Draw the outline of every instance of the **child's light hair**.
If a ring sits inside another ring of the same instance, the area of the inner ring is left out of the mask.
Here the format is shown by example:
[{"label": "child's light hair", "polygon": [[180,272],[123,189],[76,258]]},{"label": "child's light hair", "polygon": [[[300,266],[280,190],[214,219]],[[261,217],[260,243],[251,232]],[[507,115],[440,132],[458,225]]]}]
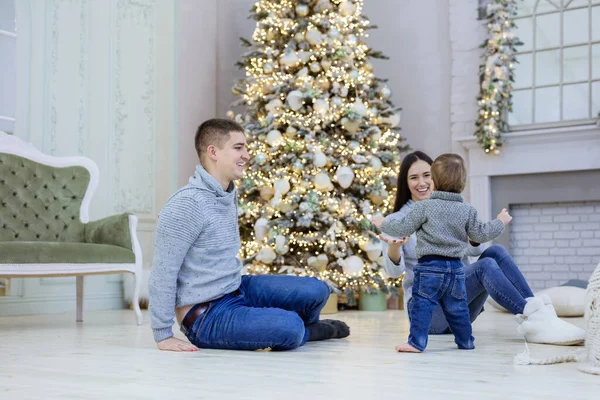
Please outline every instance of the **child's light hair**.
[{"label": "child's light hair", "polygon": [[435,159],[431,167],[432,178],[435,186],[435,190],[456,193],[461,193],[465,187],[467,174],[465,164],[463,159],[459,154],[447,153],[439,156]]}]

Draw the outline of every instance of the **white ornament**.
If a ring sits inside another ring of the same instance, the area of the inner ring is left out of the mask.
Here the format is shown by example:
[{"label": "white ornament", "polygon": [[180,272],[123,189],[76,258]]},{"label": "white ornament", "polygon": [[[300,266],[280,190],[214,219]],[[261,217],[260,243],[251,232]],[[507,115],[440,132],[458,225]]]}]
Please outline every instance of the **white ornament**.
[{"label": "white ornament", "polygon": [[316,73],[317,73],[321,70],[321,66],[318,62],[314,62],[310,64],[310,68],[311,72]]},{"label": "white ornament", "polygon": [[323,116],[327,114],[329,111],[329,106],[327,101],[323,99],[318,99],[314,101],[313,106],[314,111]]},{"label": "white ornament", "polygon": [[347,118],[343,117],[341,121],[342,125],[343,128],[349,132],[353,134],[357,132],[360,127],[360,120],[351,120]]},{"label": "white ornament", "polygon": [[314,28],[309,30],[308,31],[305,36],[307,41],[313,46],[320,45],[322,41],[322,35],[320,31]]},{"label": "white ornament", "polygon": [[287,53],[280,58],[280,63],[286,67],[290,67],[296,65],[299,61],[300,60],[296,53],[292,51],[288,51]]},{"label": "white ornament", "polygon": [[293,165],[294,169],[298,171],[302,171],[304,169],[304,165],[300,160],[296,160]]},{"label": "white ornament", "polygon": [[346,37],[346,44],[350,45],[351,46],[356,46],[358,43],[358,39],[355,35],[351,34]]},{"label": "white ornament", "polygon": [[373,171],[376,172],[381,170],[382,168],[382,164],[381,160],[377,157],[372,157],[370,161],[370,165]]},{"label": "white ornament", "polygon": [[353,151],[359,148],[360,147],[360,143],[357,141],[353,140],[348,143],[348,148]]},{"label": "white ornament", "polygon": [[353,154],[352,157],[352,159],[355,163],[360,164],[364,164],[368,162],[368,160],[365,156],[358,154]]},{"label": "white ornament", "polygon": [[338,107],[342,105],[343,103],[343,99],[337,96],[333,96],[335,97],[331,98],[331,102],[334,106],[338,106]]},{"label": "white ornament", "polygon": [[320,255],[316,257],[312,256],[308,258],[307,262],[308,266],[316,270],[316,271],[323,272],[326,268],[328,264],[328,259],[327,255],[323,254],[320,254]]},{"label": "white ornament", "polygon": [[285,195],[290,189],[291,187],[288,178],[280,178],[275,182],[274,187],[277,192],[281,193],[281,195]]},{"label": "white ornament", "polygon": [[263,71],[266,73],[272,73],[274,68],[273,64],[271,63],[265,63],[263,66]]},{"label": "white ornament", "polygon": [[359,276],[362,271],[364,265],[364,261],[359,257],[354,255],[348,257],[341,262],[343,271],[346,275],[355,276]]},{"label": "white ornament", "polygon": [[268,231],[268,220],[264,218],[259,218],[255,223],[254,230],[255,236],[257,241],[259,242],[263,240],[266,236]]},{"label": "white ornament", "polygon": [[382,249],[381,246],[381,242],[377,243],[373,242],[374,241],[369,241],[364,247],[363,249],[366,253],[370,261],[376,261],[379,257],[381,254]]},{"label": "white ornament", "polygon": [[400,124],[401,118],[400,114],[396,113],[393,113],[391,116],[384,118],[384,122],[387,123],[393,127],[397,127]]},{"label": "white ornament", "polygon": [[330,30],[329,28],[328,35],[329,37],[335,39],[340,37],[340,33],[337,29],[333,28],[331,28]]},{"label": "white ornament", "polygon": [[334,189],[334,187],[327,173],[323,172],[318,174],[317,174],[314,179],[314,184],[316,189],[320,191],[326,192],[330,191]]},{"label": "white ornament", "polygon": [[282,235],[277,235],[276,240],[275,251],[279,254],[286,254],[289,249],[289,248],[286,244],[286,238]]},{"label": "white ornament", "polygon": [[226,114],[227,118],[232,119],[234,119],[235,115],[235,114],[232,110],[228,110]]},{"label": "white ornament", "polygon": [[309,10],[308,6],[304,4],[301,4],[296,7],[296,14],[301,17],[304,17],[308,14]]},{"label": "white ornament", "polygon": [[259,164],[263,164],[266,160],[267,158],[266,154],[262,153],[258,153],[255,157],[255,162]]},{"label": "white ornament", "polygon": [[385,99],[389,98],[391,95],[391,91],[388,86],[384,86],[381,90],[380,92],[381,96]]},{"label": "white ornament", "polygon": [[266,110],[274,113],[278,108],[280,109],[283,105],[282,101],[278,98],[277,98],[270,100],[265,107]]},{"label": "white ornament", "polygon": [[308,68],[304,67],[298,71],[296,75],[296,77],[303,77],[308,76]]},{"label": "white ornament", "polygon": [[283,140],[283,138],[280,131],[276,130],[271,130],[267,135],[266,142],[272,147],[276,147],[282,144]]},{"label": "white ornament", "polygon": [[316,6],[316,10],[317,12],[321,12],[326,10],[330,10],[333,8],[329,0],[319,0]]},{"label": "white ornament", "polygon": [[367,109],[361,99],[356,99],[351,108],[351,110],[359,115],[360,117],[364,117],[367,113]]},{"label": "white ornament", "polygon": [[287,101],[290,107],[293,111],[297,111],[302,108],[303,104],[303,93],[297,90],[296,90],[289,92],[287,96]]},{"label": "white ornament", "polygon": [[285,133],[286,136],[291,137],[295,136],[297,132],[297,130],[296,128],[292,126],[288,126]]},{"label": "white ornament", "polygon": [[354,4],[350,1],[344,1],[340,3],[339,8],[340,11],[343,16],[347,17],[353,14],[355,10]]},{"label": "white ornament", "polygon": [[299,43],[305,40],[305,36],[303,32],[298,32],[294,37],[295,41]]},{"label": "white ornament", "polygon": [[259,252],[256,257],[256,260],[265,264],[270,264],[275,260],[277,256],[274,250],[269,246],[264,246]]},{"label": "white ornament", "polygon": [[331,61],[327,59],[322,59],[320,63],[324,70],[327,71],[331,67],[332,63]]},{"label": "white ornament", "polygon": [[313,158],[313,163],[316,167],[320,168],[324,167],[327,163],[327,156],[322,152],[320,151],[316,151]]},{"label": "white ornament", "polygon": [[355,175],[352,169],[346,166],[341,166],[337,169],[336,174],[336,178],[338,182],[343,189],[347,188],[351,185]]},{"label": "white ornament", "polygon": [[303,51],[299,51],[301,52],[298,52],[298,56],[303,63],[307,63],[310,58],[313,54],[312,52]]}]

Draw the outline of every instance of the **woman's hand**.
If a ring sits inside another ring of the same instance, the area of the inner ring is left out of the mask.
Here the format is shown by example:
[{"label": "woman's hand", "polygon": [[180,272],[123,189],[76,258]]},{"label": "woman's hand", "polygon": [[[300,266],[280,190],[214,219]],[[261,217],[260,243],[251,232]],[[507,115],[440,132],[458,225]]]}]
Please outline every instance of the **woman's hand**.
[{"label": "woman's hand", "polygon": [[408,242],[409,238],[410,237],[396,238],[392,237],[383,233],[379,235],[379,238],[388,244],[388,246],[397,246],[398,248]]}]

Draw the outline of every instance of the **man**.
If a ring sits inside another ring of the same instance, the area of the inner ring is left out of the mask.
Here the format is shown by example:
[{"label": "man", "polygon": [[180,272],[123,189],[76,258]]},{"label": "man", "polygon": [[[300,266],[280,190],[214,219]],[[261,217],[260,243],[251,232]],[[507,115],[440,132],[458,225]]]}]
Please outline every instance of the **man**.
[{"label": "man", "polygon": [[[260,349],[287,350],[296,348],[309,341],[349,336],[349,327],[341,321],[327,320],[319,321],[319,314],[329,297],[329,287],[318,279],[287,276],[241,276],[242,263],[237,257],[240,246],[237,193],[233,181],[243,177],[244,169],[250,157],[246,147],[246,139],[241,126],[230,120],[212,119],[205,122],[199,127],[195,137],[195,146],[200,162],[188,185],[176,192],[161,211],[156,229],[154,261],[149,283],[151,327],[159,349],[173,351],[196,351],[200,348],[255,350]],[[174,316],[190,343],[173,337],[172,328]]]}]

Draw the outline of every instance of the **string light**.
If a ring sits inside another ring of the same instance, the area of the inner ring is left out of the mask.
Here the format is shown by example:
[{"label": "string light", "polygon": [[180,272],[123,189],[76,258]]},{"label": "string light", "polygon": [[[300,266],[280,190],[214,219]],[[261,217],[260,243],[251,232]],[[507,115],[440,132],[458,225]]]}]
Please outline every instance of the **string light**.
[{"label": "string light", "polygon": [[483,76],[480,93],[478,97],[479,111],[475,134],[479,143],[486,152],[497,155],[501,153],[499,148],[503,143],[501,134],[508,131],[508,125],[503,117],[508,112],[512,111],[511,83],[514,79],[514,67],[516,60],[516,46],[523,45],[512,31],[516,27],[513,20],[517,13],[516,0],[494,0],[487,5],[488,31],[488,39],[483,47],[485,63],[480,68],[480,72]]}]

